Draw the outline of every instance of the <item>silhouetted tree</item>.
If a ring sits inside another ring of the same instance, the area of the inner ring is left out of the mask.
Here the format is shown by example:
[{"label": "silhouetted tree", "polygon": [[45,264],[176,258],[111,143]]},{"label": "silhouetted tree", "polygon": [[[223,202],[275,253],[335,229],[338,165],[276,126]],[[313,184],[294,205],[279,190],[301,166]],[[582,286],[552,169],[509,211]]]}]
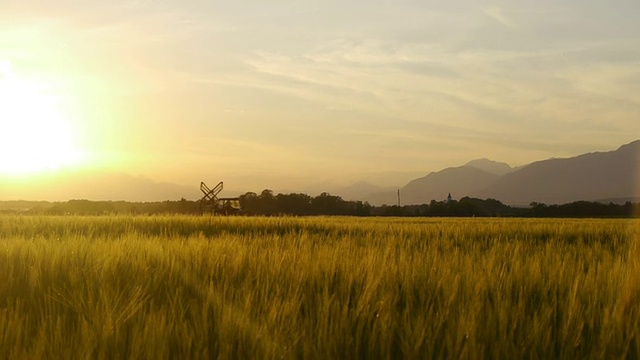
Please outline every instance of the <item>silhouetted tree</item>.
[{"label": "silhouetted tree", "polygon": [[312,199],[309,195],[298,193],[300,194],[292,193],[290,194],[279,194],[276,196],[277,208],[278,213],[282,214],[295,215],[312,215]]},{"label": "silhouetted tree", "polygon": [[260,198],[258,196],[255,192],[248,192],[239,197],[240,204],[244,212],[249,215],[256,215],[261,214]]},{"label": "silhouetted tree", "polygon": [[72,200],[62,203],[58,203],[46,211],[48,214],[63,215],[67,214],[80,215],[98,215],[111,214],[115,213],[114,207],[110,202],[102,201],[76,200]]},{"label": "silhouetted tree", "polygon": [[319,195],[313,198],[311,202],[312,207],[314,214],[331,215],[342,215],[346,214],[346,210],[344,206],[344,201],[341,197],[337,196],[330,195],[329,193],[324,192]]},{"label": "silhouetted tree", "polygon": [[273,215],[277,214],[277,205],[275,196],[273,195],[273,191],[269,189],[264,189],[261,193],[259,197],[261,206],[261,213],[265,215]]}]

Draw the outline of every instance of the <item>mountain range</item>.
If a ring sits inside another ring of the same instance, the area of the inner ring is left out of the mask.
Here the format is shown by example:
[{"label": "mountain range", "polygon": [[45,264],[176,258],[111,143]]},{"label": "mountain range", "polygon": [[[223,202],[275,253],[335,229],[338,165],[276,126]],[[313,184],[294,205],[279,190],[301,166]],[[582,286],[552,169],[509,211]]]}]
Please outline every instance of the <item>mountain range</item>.
[{"label": "mountain range", "polygon": [[[533,202],[549,204],[559,204],[582,200],[610,202],[639,201],[640,195],[640,139],[622,146],[614,151],[589,153],[569,158],[556,158],[535,162],[525,166],[513,168],[507,164],[486,159],[473,160],[462,166],[448,168],[411,181],[400,189],[401,204],[406,205],[428,203],[432,200],[443,201],[450,193],[455,200],[466,196],[484,199],[496,199],[506,204],[518,206],[525,206]],[[369,194],[365,199],[375,205],[397,203],[397,191],[384,191]]]},{"label": "mountain range", "polygon": [[[449,193],[455,200],[466,196],[483,199],[495,199],[509,205],[527,206],[532,202],[551,204],[559,204],[582,200],[620,203],[628,201],[640,202],[640,139],[612,151],[590,153],[568,158],[553,158],[514,168],[505,163],[484,159],[473,160],[461,166],[447,168],[410,181],[400,189],[400,201],[402,205],[420,204],[445,200]],[[199,199],[201,194],[197,185],[188,186],[159,182],[122,173],[71,173],[55,174],[44,178],[16,181],[0,180],[0,200],[43,200],[56,201],[74,199],[145,201],[177,200],[181,198]],[[398,204],[398,188],[380,187],[367,182],[359,182],[340,189],[328,189],[334,195],[338,195],[345,199],[367,201],[373,205]],[[237,196],[242,192],[229,192],[225,191],[225,196]]]}]

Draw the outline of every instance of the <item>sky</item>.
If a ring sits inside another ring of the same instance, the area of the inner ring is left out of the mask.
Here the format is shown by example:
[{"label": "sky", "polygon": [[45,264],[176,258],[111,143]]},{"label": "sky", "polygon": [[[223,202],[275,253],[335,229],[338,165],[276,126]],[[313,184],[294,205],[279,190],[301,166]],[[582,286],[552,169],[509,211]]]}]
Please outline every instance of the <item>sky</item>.
[{"label": "sky", "polygon": [[257,192],[265,188],[299,191],[349,185],[360,180],[383,186],[396,187],[424,174],[484,157],[516,166],[553,157],[567,157],[594,151],[608,151],[640,138],[640,26],[636,25],[640,4],[637,0],[483,1],[216,1],[194,0],[168,1],[25,1],[3,0],[0,4],[0,106],[17,109],[0,111],[0,136],[5,136],[0,155],[11,176],[33,181],[38,172],[19,172],[11,162],[55,164],[40,167],[51,173],[78,174],[83,171],[117,172],[154,181],[186,186],[223,180],[228,189]]}]

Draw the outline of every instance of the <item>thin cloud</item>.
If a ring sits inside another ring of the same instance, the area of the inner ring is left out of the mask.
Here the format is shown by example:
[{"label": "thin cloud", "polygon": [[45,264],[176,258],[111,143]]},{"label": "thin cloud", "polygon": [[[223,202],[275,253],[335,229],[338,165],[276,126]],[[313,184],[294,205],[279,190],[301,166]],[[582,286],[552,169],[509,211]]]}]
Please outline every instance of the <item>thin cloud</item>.
[{"label": "thin cloud", "polygon": [[496,21],[506,27],[513,29],[518,29],[518,25],[506,15],[503,9],[499,7],[491,7],[489,8],[483,8],[482,11],[488,16],[492,19]]},{"label": "thin cloud", "polygon": [[[75,6],[32,5],[38,12],[24,8],[25,22],[46,30],[31,48],[11,34],[0,34],[0,56],[15,59],[7,54],[28,50],[33,68],[53,67],[82,79],[93,98],[122,93],[137,95],[130,108],[154,108],[149,117],[132,117],[131,122],[151,121],[150,117],[166,117],[166,123],[173,121],[168,114],[178,114],[187,139],[193,139],[200,123],[224,121],[223,128],[231,143],[221,143],[230,149],[223,154],[235,164],[241,158],[251,167],[261,163],[256,154],[304,165],[304,157],[316,154],[318,164],[339,156],[367,161],[386,169],[398,166],[395,162],[366,159],[366,150],[376,148],[388,159],[405,153],[417,164],[425,153],[442,151],[442,159],[471,158],[469,148],[480,152],[500,142],[506,144],[495,151],[523,156],[547,146],[535,139],[551,139],[553,147],[580,135],[592,139],[604,133],[611,142],[640,131],[638,91],[638,31],[599,17],[588,7],[549,5],[526,0],[517,4],[479,7],[471,2],[401,2],[397,4],[307,3],[246,4],[199,2],[116,1],[110,3],[93,0]],[[632,9],[611,8],[611,12],[632,22]],[[70,46],[61,50],[60,39]],[[204,157],[210,145],[202,146]],[[520,162],[514,155],[509,161]]]}]

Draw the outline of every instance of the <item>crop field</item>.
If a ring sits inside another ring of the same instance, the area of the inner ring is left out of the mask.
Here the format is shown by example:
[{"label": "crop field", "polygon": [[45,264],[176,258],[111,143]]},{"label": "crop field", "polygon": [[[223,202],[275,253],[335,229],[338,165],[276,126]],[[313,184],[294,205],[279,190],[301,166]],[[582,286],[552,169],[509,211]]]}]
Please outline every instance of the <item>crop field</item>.
[{"label": "crop field", "polygon": [[348,358],[572,358],[640,358],[640,220],[373,218],[328,217],[288,218],[141,216],[58,217],[54,216],[0,216],[0,355],[12,359],[41,358],[132,358],[141,359],[196,358]]}]

